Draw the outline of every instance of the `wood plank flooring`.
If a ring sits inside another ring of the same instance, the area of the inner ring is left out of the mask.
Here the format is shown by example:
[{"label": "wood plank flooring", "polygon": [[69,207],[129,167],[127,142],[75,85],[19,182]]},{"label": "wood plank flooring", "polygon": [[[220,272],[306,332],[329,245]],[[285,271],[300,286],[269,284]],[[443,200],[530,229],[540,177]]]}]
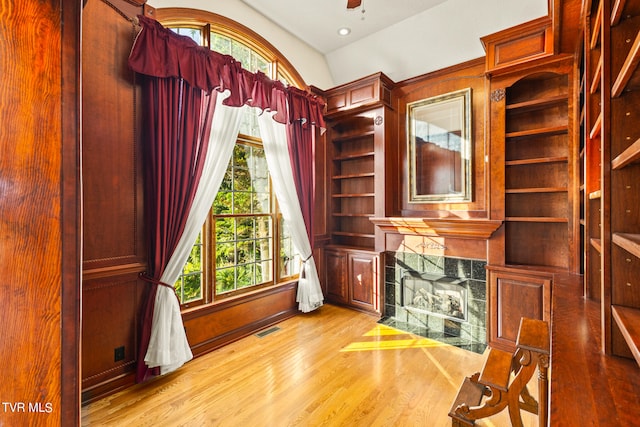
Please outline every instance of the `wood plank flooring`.
[{"label": "wood plank flooring", "polygon": [[592,426],[609,427],[629,427],[640,426],[640,369],[633,359],[604,355],[601,350],[600,304],[596,301],[583,299],[581,276],[559,275],[554,278],[552,297],[552,335],[551,402],[550,425],[554,427]]},{"label": "wood plank flooring", "polygon": [[[83,407],[82,418],[83,426],[323,426],[451,426],[447,413],[463,378],[481,369],[484,356],[395,330],[378,324],[375,317],[340,307],[326,305],[314,312],[300,315],[276,325],[278,329],[261,337],[255,335],[245,338],[192,361],[176,372],[146,384],[138,385]],[[483,426],[510,426],[506,412],[476,424]],[[537,417],[523,412],[525,426],[537,426]]]}]

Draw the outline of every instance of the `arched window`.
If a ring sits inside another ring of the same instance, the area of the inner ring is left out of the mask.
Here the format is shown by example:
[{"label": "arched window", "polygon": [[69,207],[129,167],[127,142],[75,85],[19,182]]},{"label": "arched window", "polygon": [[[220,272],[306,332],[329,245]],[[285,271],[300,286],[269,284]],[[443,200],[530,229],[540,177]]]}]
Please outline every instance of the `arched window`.
[{"label": "arched window", "polygon": [[[273,79],[282,81],[290,85],[303,89],[306,85],[302,78],[292,65],[277,49],[261,36],[249,28],[237,22],[223,16],[213,13],[199,10],[182,8],[164,8],[156,10],[156,18],[166,27],[174,29],[180,34],[187,35],[201,45],[206,46],[221,53],[229,54],[242,63],[244,68],[250,71],[261,71]],[[251,62],[258,57],[265,61],[265,65]]]},{"label": "arched window", "polygon": [[[299,271],[300,261],[295,253],[287,226],[279,212],[272,190],[255,111],[249,108],[243,120],[232,158],[227,168],[225,177],[208,217],[175,286],[183,308],[213,303],[255,289],[295,279]],[[248,28],[227,18],[209,12],[178,8],[157,9],[156,18],[166,27],[218,52],[230,55],[242,63],[243,68],[253,72],[260,71],[273,79],[278,79],[289,85],[304,87],[304,82],[285,58],[263,38]]]}]

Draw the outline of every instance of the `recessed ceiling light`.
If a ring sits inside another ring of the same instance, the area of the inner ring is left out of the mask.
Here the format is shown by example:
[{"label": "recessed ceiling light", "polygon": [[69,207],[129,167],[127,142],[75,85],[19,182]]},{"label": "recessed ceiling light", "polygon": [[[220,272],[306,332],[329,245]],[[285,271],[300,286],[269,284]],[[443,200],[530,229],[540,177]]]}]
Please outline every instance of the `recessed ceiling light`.
[{"label": "recessed ceiling light", "polygon": [[351,29],[347,27],[343,27],[338,29],[338,34],[342,36],[346,36],[350,34],[351,30]]}]

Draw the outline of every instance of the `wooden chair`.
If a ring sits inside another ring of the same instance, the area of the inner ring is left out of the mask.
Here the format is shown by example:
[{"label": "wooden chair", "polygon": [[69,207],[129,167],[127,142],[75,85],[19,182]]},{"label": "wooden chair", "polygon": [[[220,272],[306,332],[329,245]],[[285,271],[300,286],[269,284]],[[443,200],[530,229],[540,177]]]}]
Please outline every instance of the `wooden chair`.
[{"label": "wooden chair", "polygon": [[[482,371],[465,378],[460,388],[449,413],[453,427],[474,426],[476,420],[494,415],[508,407],[512,427],[519,427],[523,425],[520,413],[521,409],[538,415],[539,427],[546,427],[548,416],[548,380],[547,375],[549,364],[550,350],[549,327],[546,321],[521,318],[515,352],[513,354],[494,348],[490,349]],[[531,395],[526,387],[537,368],[538,372],[538,401]]]}]

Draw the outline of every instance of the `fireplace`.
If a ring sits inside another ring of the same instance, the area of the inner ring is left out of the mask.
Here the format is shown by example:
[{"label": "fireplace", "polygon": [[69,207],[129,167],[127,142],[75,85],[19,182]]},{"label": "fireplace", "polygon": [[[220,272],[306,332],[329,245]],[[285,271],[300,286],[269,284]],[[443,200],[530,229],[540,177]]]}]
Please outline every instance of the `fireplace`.
[{"label": "fireplace", "polygon": [[380,322],[398,329],[478,353],[483,353],[486,348],[486,321],[487,313],[485,260],[422,254],[411,252],[385,252],[385,296],[383,316]]},{"label": "fireplace", "polygon": [[402,278],[402,306],[409,311],[414,311],[458,321],[467,321],[467,279],[451,278],[443,275],[427,274],[422,274],[418,276],[407,275]]}]

